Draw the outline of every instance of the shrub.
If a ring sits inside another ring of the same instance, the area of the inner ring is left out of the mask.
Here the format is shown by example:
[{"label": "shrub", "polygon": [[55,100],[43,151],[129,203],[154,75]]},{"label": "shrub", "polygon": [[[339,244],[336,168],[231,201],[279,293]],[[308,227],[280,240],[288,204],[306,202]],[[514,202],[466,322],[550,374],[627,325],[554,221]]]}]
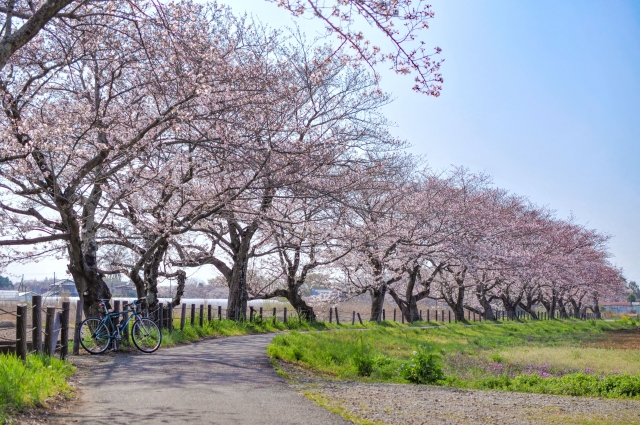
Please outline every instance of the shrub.
[{"label": "shrub", "polygon": [[432,348],[427,345],[420,345],[411,358],[407,364],[403,365],[401,369],[402,375],[405,379],[413,383],[420,384],[434,384],[445,379],[440,363],[440,356],[434,353]]}]

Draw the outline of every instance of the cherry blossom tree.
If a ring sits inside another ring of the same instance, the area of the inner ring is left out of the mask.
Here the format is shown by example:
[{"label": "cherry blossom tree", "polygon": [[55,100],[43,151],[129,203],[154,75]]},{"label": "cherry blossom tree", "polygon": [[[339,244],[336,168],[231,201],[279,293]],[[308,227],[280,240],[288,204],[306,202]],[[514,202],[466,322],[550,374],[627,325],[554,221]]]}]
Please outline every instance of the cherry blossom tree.
[{"label": "cherry blossom tree", "polygon": [[[319,19],[325,23],[328,35],[338,35],[339,45],[334,48],[337,53],[346,45],[353,51],[356,58],[365,62],[373,68],[378,62],[388,61],[396,72],[402,74],[411,74],[415,76],[415,90],[434,96],[439,96],[443,79],[439,71],[441,62],[434,59],[442,50],[437,47],[429,54],[421,35],[429,26],[429,22],[434,16],[433,8],[422,0],[405,0],[389,2],[352,0],[327,2],[315,0],[277,0],[278,5],[290,11],[293,15]],[[7,0],[0,7],[0,19],[3,37],[0,41],[0,70],[4,67],[16,51],[30,42],[43,30],[56,23],[62,23],[72,28],[79,27],[83,32],[87,25],[96,25],[95,17],[108,15],[129,22],[138,23],[154,15],[161,19],[168,17],[173,4],[154,0],[148,2],[140,0],[115,1],[81,0],[37,0],[31,1]],[[390,42],[391,48],[387,51],[371,44],[360,29],[363,26],[371,28]],[[191,2],[180,2],[189,7]]]}]

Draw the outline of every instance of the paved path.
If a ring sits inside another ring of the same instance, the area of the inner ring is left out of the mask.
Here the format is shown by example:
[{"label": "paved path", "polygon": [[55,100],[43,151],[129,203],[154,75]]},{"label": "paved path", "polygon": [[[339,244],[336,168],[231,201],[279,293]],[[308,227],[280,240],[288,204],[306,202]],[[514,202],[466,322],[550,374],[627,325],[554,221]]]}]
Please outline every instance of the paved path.
[{"label": "paved path", "polygon": [[273,335],[255,335],[204,341],[194,344],[171,348],[162,348],[156,353],[148,355],[134,353],[111,356],[80,356],[74,360],[79,369],[79,397],[69,405],[69,412],[59,414],[54,418],[61,423],[114,424],[253,424],[348,424],[344,419],[314,404],[292,389],[272,368],[265,350]]}]

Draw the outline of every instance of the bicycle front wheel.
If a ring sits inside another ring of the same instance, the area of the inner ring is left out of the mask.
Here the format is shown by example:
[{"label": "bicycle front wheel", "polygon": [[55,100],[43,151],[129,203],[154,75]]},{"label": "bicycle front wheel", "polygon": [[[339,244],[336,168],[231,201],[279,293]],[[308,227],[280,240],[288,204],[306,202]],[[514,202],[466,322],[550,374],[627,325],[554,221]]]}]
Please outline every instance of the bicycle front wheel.
[{"label": "bicycle front wheel", "polygon": [[133,342],[138,349],[146,353],[151,353],[157,350],[161,344],[162,336],[161,332],[156,323],[149,319],[143,318],[136,321],[132,326],[131,335]]},{"label": "bicycle front wheel", "polygon": [[81,323],[79,333],[81,346],[87,351],[92,354],[100,354],[106,351],[109,346],[110,340],[110,333],[107,324],[103,320],[96,318],[88,318]]}]

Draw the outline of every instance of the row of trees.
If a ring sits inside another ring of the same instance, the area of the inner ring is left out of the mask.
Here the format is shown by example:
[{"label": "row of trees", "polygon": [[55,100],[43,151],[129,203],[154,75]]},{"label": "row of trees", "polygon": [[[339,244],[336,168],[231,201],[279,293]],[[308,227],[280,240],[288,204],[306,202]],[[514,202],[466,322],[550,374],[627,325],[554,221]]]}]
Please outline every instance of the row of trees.
[{"label": "row of trees", "polygon": [[[238,319],[245,314],[249,298],[286,297],[301,314],[313,319],[313,308],[300,293],[310,273],[324,272],[332,286],[347,294],[371,294],[373,320],[379,319],[385,299],[390,295],[410,321],[417,317],[417,301],[426,298],[445,300],[460,320],[468,308],[491,319],[497,302],[512,314],[518,306],[534,314],[533,305],[543,304],[547,310],[580,313],[588,306],[597,312],[598,300],[616,296],[624,288],[619,271],[607,263],[607,237],[531,204],[527,199],[493,187],[486,176],[458,169],[438,175],[404,152],[405,144],[391,136],[380,108],[390,101],[366,66],[386,57],[398,71],[417,74],[417,89],[436,96],[439,91],[438,65],[422,50],[403,50],[405,34],[392,31],[394,19],[404,19],[410,34],[433,15],[428,7],[413,14],[401,14],[412,2],[340,2],[328,9],[315,2],[278,2],[298,14],[313,10],[343,42],[339,47],[308,41],[295,30],[285,34],[239,18],[214,4],[131,2],[80,2],[69,13],[55,12],[40,31],[7,58],[0,77],[2,101],[0,160],[0,245],[3,264],[49,256],[65,257],[88,314],[95,315],[98,299],[111,298],[104,276],[123,273],[134,282],[139,295],[155,306],[161,279],[176,278],[179,287],[172,303],[179,304],[188,268],[213,265],[229,287],[227,318]],[[353,30],[351,14],[334,21],[343,10],[367,10],[368,22],[395,40],[396,52],[382,57]],[[5,41],[14,35],[12,19],[20,17],[20,32],[50,1],[10,4],[5,12]]]}]

